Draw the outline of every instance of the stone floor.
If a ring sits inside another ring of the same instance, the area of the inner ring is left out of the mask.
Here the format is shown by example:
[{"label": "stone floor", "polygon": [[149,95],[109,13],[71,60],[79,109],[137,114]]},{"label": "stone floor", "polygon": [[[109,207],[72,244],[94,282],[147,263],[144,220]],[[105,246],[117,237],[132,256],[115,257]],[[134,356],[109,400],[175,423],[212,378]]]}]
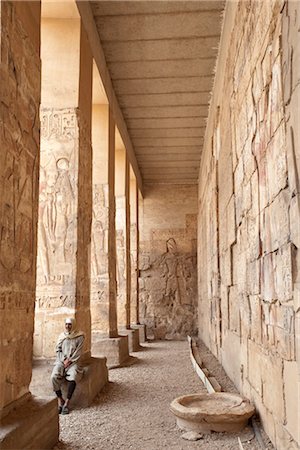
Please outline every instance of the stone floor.
[{"label": "stone floor", "polygon": [[[132,365],[109,371],[110,383],[100,394],[90,408],[73,410],[70,415],[60,417],[60,441],[55,450],[77,450],[81,449],[112,450],[122,449],[149,450],[164,449],[177,450],[186,449],[235,450],[239,448],[238,441],[240,435],[245,450],[260,450],[259,444],[255,440],[253,431],[250,427],[240,434],[229,435],[213,433],[195,442],[186,441],[181,438],[181,432],[176,428],[175,419],[169,410],[169,404],[175,397],[190,393],[206,391],[201,382],[193,371],[189,357],[188,342],[162,341],[143,344],[143,350],[135,354]],[[273,448],[266,439],[266,448]],[[221,382],[225,383],[224,374]]]}]

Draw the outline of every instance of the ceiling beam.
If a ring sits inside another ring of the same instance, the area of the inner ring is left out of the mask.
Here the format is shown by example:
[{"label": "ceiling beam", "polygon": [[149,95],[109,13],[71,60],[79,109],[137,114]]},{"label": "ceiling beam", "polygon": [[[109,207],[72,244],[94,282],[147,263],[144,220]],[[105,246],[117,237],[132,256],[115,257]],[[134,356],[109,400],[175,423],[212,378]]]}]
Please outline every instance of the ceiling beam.
[{"label": "ceiling beam", "polygon": [[113,88],[111,78],[108,70],[104,53],[91,8],[89,1],[84,1],[76,0],[77,7],[80,14],[83,25],[87,34],[92,54],[96,64],[103,83],[104,89],[117,126],[121,136],[131,165],[136,177],[139,189],[143,196],[143,185],[142,178],[131,141],[123,115],[120,108]]}]

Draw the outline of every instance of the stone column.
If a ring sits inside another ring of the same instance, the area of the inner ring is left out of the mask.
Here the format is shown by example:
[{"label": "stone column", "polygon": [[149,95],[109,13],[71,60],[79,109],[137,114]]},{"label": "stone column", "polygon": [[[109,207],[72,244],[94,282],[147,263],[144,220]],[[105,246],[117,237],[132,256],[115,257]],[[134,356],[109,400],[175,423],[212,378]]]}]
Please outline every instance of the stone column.
[{"label": "stone column", "polygon": [[137,274],[137,186],[136,179],[133,174],[131,174],[130,183],[130,206],[131,228],[131,290],[131,324],[134,325],[138,324],[138,319],[137,312],[138,314],[137,303],[137,287],[138,283]]},{"label": "stone column", "polygon": [[[92,90],[92,56],[85,31],[79,19],[44,19],[42,26],[42,123],[40,183],[40,199],[38,249],[38,278],[36,300],[35,355],[46,358],[53,357],[57,338],[64,326],[64,318],[72,316],[76,318],[77,328],[85,331],[84,357],[82,362],[86,367],[85,374],[72,399],[72,404],[89,405],[108,380],[108,374],[105,359],[90,358],[91,344],[90,283],[91,245],[92,199],[92,157],[91,134]],[[38,373],[43,370],[39,366],[34,372],[32,387],[34,393],[39,392],[42,384],[38,382]],[[47,386],[42,387],[47,393]]]},{"label": "stone column", "polygon": [[125,248],[126,262],[126,329],[130,329],[131,319],[131,242],[130,238],[131,228],[130,205],[130,167],[129,160],[126,154],[125,171],[125,203],[126,225],[126,244]]},{"label": "stone column", "polygon": [[70,19],[62,20],[44,19],[42,23],[42,60],[41,153],[38,252],[36,306],[35,356],[53,357],[57,336],[63,329],[65,316],[76,316],[77,324],[86,334],[85,345],[86,353],[90,352],[91,333],[89,300],[90,260],[90,246],[92,207],[91,109],[92,81],[92,57],[86,36],[79,19]]},{"label": "stone column", "polygon": [[116,241],[117,263],[117,296],[118,318],[118,324],[120,330],[126,328],[127,315],[126,311],[127,307],[127,284],[126,251],[126,202],[125,189],[126,167],[126,154],[122,143],[116,148],[115,183],[116,207]]},{"label": "stone column", "polygon": [[116,253],[116,211],[115,188],[115,122],[110,108],[109,113],[109,147],[108,180],[108,187],[109,191],[108,195],[109,199],[109,223],[108,228],[109,232],[108,245],[108,259],[109,263],[108,267],[109,271],[109,337],[114,338],[118,337],[117,308],[117,285],[116,262],[117,258]]},{"label": "stone column", "polygon": [[[36,272],[38,202],[39,134],[40,74],[40,2],[7,2],[0,2],[0,148],[0,305],[1,310],[0,319],[1,340],[0,345],[1,362],[0,371],[0,408],[1,428],[0,445],[1,449],[16,448],[53,448],[58,438],[58,424],[56,402],[38,398],[32,398],[29,391],[29,385],[32,374],[32,344],[34,324],[34,311]],[[46,428],[47,423],[47,431],[41,435],[36,433],[38,428]],[[26,434],[19,431],[25,428]]]},{"label": "stone column", "polygon": [[[107,227],[108,233],[108,249],[107,258],[104,256],[103,276],[99,278],[101,298],[93,297],[93,334],[92,351],[93,355],[102,356],[106,356],[108,367],[113,367],[118,366],[127,360],[129,356],[128,336],[119,336],[118,331],[117,308],[117,263],[116,240],[116,211],[115,188],[116,181],[115,172],[115,142],[116,138],[114,117],[109,107],[108,122],[108,162],[107,166],[108,172],[108,182],[107,186],[108,204],[108,223]],[[100,257],[106,252],[96,250],[96,254],[92,257]],[[99,313],[100,317],[96,317]]]},{"label": "stone column", "polygon": [[[108,159],[108,146],[109,142],[108,135],[108,126],[109,106],[104,104],[94,104],[93,108],[93,211],[91,257],[91,308],[92,330],[93,335],[96,334],[100,337],[107,337],[110,335],[109,326],[109,255],[108,249],[109,231],[109,208]],[[112,332],[117,336],[117,332],[115,328]]]},{"label": "stone column", "polygon": [[131,329],[130,324],[131,279],[130,244],[130,201],[129,197],[130,189],[130,170],[129,162],[126,155],[126,150],[121,142],[116,150],[116,217],[117,249],[117,276],[118,310],[118,323],[121,335],[128,335],[129,351],[139,351],[139,335],[138,330]]},{"label": "stone column", "polygon": [[132,241],[131,251],[133,266],[131,273],[132,273],[131,302],[132,308],[132,328],[139,330],[139,340],[141,344],[147,340],[146,325],[140,323],[139,306],[139,198],[140,194],[135,177],[131,180],[131,208],[132,212],[131,217],[131,237],[132,235],[131,243]]}]

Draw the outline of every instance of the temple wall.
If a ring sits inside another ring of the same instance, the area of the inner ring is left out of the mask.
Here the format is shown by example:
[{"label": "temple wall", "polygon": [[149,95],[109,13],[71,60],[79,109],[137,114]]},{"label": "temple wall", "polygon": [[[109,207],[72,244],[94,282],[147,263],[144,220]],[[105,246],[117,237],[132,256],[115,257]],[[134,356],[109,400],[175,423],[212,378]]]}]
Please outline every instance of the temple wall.
[{"label": "temple wall", "polygon": [[38,197],[39,146],[40,62],[40,2],[10,2],[0,2],[0,131],[0,306],[1,310],[0,319],[1,340],[0,345],[1,362],[0,371],[0,415],[9,409],[10,404],[27,394],[32,372],[32,347],[34,320],[34,301],[35,297]]},{"label": "temple wall", "polygon": [[213,98],[208,124],[200,170],[198,222],[198,289],[199,295],[198,318],[199,336],[219,359],[240,391],[254,402],[268,435],[277,449],[296,449],[300,445],[299,426],[300,421],[299,334],[300,311],[299,294],[299,245],[299,125],[299,28],[299,2],[285,1],[253,2],[242,1],[231,3],[233,30],[228,32],[221,46]]},{"label": "temple wall", "polygon": [[197,285],[196,276],[196,237],[197,186],[173,186],[163,185],[153,186],[145,186],[144,200],[140,202],[140,233],[139,276],[140,322],[146,324],[148,334],[158,338],[185,338],[187,334],[194,334],[196,327]]}]

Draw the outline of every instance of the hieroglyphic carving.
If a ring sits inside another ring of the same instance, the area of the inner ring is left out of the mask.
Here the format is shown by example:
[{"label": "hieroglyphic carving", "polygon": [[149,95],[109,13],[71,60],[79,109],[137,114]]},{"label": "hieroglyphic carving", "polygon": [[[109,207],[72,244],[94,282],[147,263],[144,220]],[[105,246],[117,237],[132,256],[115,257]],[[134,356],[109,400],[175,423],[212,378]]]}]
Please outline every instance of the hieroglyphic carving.
[{"label": "hieroglyphic carving", "polygon": [[40,189],[38,249],[38,284],[48,283],[52,281],[64,283],[63,276],[59,280],[59,275],[66,275],[70,270],[74,261],[74,256],[76,252],[76,244],[75,240],[77,223],[75,212],[75,204],[77,189],[78,143],[78,131],[76,110],[66,109],[61,110],[41,109],[42,125],[40,183]]},{"label": "hieroglyphic carving", "polygon": [[23,150],[19,153],[7,149],[4,160],[3,180],[0,189],[0,196],[2,200],[0,206],[0,263],[4,268],[9,270],[16,269],[23,273],[28,272],[32,267],[34,254],[33,249],[33,209],[32,198],[34,178],[35,160]]},{"label": "hieroglyphic carving", "polygon": [[91,259],[92,277],[98,277],[107,273],[108,269],[106,261],[107,259],[107,242],[106,242],[108,222],[108,208],[106,207],[105,194],[105,185],[93,185],[93,208],[92,231],[92,236]]},{"label": "hieroglyphic carving", "polygon": [[34,306],[32,293],[17,292],[13,291],[6,292],[0,292],[0,309],[10,311],[23,310],[27,313],[33,311]]},{"label": "hieroglyphic carving", "polygon": [[56,140],[66,139],[68,140],[77,138],[77,115],[75,109],[67,109],[57,110],[41,108],[41,138],[47,140],[55,139]]},{"label": "hieroglyphic carving", "polygon": [[108,188],[107,184],[93,184],[93,214],[92,223],[91,246],[91,318],[93,331],[107,332],[108,327],[108,292],[109,288],[108,259]]},{"label": "hieroglyphic carving", "polygon": [[126,272],[125,251],[125,245],[124,234],[123,230],[117,230],[116,233],[116,237],[117,259],[117,283],[120,284],[126,281]]}]

